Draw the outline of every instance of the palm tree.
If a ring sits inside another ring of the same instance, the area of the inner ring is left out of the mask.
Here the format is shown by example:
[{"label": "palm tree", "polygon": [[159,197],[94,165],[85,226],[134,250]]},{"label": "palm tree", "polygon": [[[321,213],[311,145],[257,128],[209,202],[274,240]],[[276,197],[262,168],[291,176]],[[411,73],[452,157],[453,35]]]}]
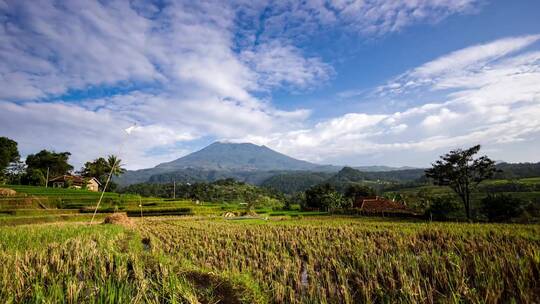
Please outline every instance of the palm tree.
[{"label": "palm tree", "polygon": [[126,169],[122,167],[124,165],[122,164],[121,163],[121,159],[114,155],[109,155],[107,159],[108,171],[109,169],[113,176],[118,176],[126,172]]}]

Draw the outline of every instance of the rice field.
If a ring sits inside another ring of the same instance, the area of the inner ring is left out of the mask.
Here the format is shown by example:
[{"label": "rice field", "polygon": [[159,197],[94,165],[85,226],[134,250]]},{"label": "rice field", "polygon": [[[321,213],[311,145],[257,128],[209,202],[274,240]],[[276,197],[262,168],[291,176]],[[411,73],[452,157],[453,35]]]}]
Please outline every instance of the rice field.
[{"label": "rice field", "polygon": [[0,303],[34,302],[40,303],[344,303],[537,303],[540,292],[540,225],[430,223],[370,218],[315,216],[271,218],[267,220],[227,220],[204,217],[160,217],[135,219],[135,225],[130,227],[69,223],[39,224],[0,228]]}]

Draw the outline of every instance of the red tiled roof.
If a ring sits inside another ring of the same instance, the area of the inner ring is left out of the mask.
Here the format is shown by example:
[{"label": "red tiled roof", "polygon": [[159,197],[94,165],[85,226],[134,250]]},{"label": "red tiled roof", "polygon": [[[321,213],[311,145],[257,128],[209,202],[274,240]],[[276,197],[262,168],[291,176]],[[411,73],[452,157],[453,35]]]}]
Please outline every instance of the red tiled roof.
[{"label": "red tiled roof", "polygon": [[67,174],[69,175],[61,175],[50,179],[49,182],[59,182],[72,181],[73,183],[82,184],[87,180],[89,180],[94,179],[100,186],[101,184],[95,177],[87,178],[77,175],[71,175]]},{"label": "red tiled roof", "polygon": [[73,175],[61,175],[50,179],[49,181],[51,182],[58,181],[66,181],[70,180],[74,182],[78,182],[82,183],[84,180],[81,176]]},{"label": "red tiled roof", "polygon": [[369,213],[413,213],[406,206],[398,202],[387,199],[380,197],[372,198],[361,199],[357,201],[356,206],[360,208],[360,210]]}]

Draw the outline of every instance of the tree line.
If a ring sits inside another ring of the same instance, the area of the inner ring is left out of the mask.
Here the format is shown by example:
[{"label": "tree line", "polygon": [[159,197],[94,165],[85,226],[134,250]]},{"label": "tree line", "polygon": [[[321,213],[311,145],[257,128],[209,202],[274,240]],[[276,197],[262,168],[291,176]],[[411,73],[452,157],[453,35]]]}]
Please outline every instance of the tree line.
[{"label": "tree line", "polygon": [[[507,194],[495,194],[488,191],[475,207],[472,202],[472,194],[477,192],[481,182],[504,174],[488,156],[475,157],[481,147],[477,145],[466,149],[456,149],[442,156],[428,169],[424,170],[424,178],[429,183],[450,188],[454,194],[436,195],[425,190],[419,192],[414,205],[409,204],[408,207],[427,218],[439,220],[462,219],[469,221],[475,220],[502,221],[514,220],[519,218],[527,220],[540,216],[540,207],[538,203],[525,201],[517,197]],[[297,202],[305,211],[314,209],[329,211],[343,210],[351,207],[354,202],[363,198],[375,196],[378,190],[355,182],[360,171],[350,168],[345,168],[330,181],[311,186],[306,190],[289,196],[290,203]],[[514,183],[509,186],[494,185],[484,187],[488,189],[505,187],[509,189],[536,189],[537,185],[522,185]],[[390,199],[405,203],[408,199],[397,192]]]},{"label": "tree line", "polygon": [[[40,186],[45,186],[47,182],[47,176],[49,179],[58,176],[75,173],[87,178],[93,177],[99,180],[101,187],[105,187],[109,173],[115,176],[121,175],[126,171],[123,167],[121,160],[115,155],[110,155],[106,157],[100,157],[91,161],[86,162],[80,170],[74,172],[74,168],[69,162],[71,152],[57,152],[44,149],[34,154],[29,154],[23,163],[20,155],[17,142],[6,137],[0,137],[0,179],[3,183]],[[117,186],[114,182],[110,181],[106,190],[114,190]]]},{"label": "tree line", "polygon": [[248,208],[263,207],[280,207],[285,198],[282,193],[265,188],[259,187],[230,178],[226,178],[212,182],[202,182],[190,183],[184,182],[174,183],[142,183],[134,184],[118,189],[118,193],[123,193],[136,194],[147,197],[156,197],[168,199],[183,199],[201,202],[222,203],[244,203],[248,205]]}]

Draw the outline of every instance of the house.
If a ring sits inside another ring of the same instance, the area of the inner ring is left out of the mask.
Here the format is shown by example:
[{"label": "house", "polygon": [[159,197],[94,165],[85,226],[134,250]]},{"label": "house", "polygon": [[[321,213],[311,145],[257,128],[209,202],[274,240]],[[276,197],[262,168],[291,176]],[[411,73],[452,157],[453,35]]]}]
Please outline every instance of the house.
[{"label": "house", "polygon": [[414,212],[408,208],[403,204],[383,197],[375,196],[377,197],[358,198],[354,203],[353,207],[358,208],[361,212],[365,213],[376,214],[414,214]]},{"label": "house", "polygon": [[91,191],[99,191],[99,187],[101,184],[95,177],[87,178],[77,175],[71,175],[63,175],[55,177],[49,180],[49,185],[55,188],[73,187],[78,189],[85,188]]}]

